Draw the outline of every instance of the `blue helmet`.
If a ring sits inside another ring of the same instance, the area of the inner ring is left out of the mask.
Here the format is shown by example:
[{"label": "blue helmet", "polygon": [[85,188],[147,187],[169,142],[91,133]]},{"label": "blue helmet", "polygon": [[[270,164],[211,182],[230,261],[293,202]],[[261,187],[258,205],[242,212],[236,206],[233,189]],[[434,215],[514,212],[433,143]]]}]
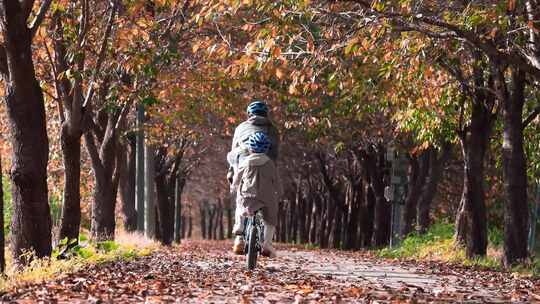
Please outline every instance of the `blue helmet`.
[{"label": "blue helmet", "polygon": [[255,101],[251,103],[248,105],[247,110],[248,115],[264,116],[268,116],[267,115],[269,111],[268,107],[265,102],[261,101]]},{"label": "blue helmet", "polygon": [[271,144],[271,142],[269,138],[264,132],[260,131],[254,133],[249,136],[245,143],[249,150],[255,153],[267,153],[270,148]]}]

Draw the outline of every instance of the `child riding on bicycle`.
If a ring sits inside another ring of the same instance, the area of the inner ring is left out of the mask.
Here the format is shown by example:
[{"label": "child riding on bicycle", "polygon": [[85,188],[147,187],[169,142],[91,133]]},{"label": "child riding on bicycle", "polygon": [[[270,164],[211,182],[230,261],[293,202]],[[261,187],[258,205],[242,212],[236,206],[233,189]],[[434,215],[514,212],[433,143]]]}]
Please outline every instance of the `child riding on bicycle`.
[{"label": "child riding on bicycle", "polygon": [[[272,161],[276,162],[278,157],[279,143],[279,132],[270,118],[269,107],[264,101],[253,101],[246,107],[247,120],[241,123],[235,130],[231,150],[227,155],[227,160],[229,164],[229,169],[227,174],[227,178],[231,186],[232,200],[236,202],[236,190],[232,185],[233,179],[238,173],[238,167],[242,160],[248,156],[249,152],[245,144],[249,136],[257,132],[264,132],[268,137],[271,143],[271,146],[266,153]],[[245,218],[240,212],[242,208],[236,207],[234,218],[233,234],[238,235],[242,235],[243,231]],[[236,246],[233,250],[237,253],[241,254],[243,250],[239,250],[241,244]]]},{"label": "child riding on bicycle", "polygon": [[[241,208],[240,213],[245,216],[253,215],[257,210],[261,209],[263,218],[264,228],[264,241],[262,245],[262,255],[275,258],[276,254],[272,245],[272,241],[277,223],[279,197],[282,195],[282,189],[275,163],[266,155],[271,145],[270,139],[265,133],[259,131],[249,136],[245,144],[250,154],[241,161],[238,167],[238,172],[234,177],[231,189],[236,192],[237,208]],[[233,251],[238,254],[243,253],[244,247],[243,240],[241,235],[237,235],[234,244]]]}]

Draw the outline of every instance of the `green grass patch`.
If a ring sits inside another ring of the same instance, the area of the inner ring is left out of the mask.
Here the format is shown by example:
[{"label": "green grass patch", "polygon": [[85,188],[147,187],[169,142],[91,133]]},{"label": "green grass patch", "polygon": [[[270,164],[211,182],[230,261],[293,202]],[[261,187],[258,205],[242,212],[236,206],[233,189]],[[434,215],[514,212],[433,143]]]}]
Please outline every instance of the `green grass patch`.
[{"label": "green grass patch", "polygon": [[8,177],[3,175],[1,176],[2,182],[3,193],[4,211],[4,215],[3,213],[4,221],[4,225],[3,229],[4,231],[4,235],[9,235],[10,229],[12,211],[11,196],[11,191]]},{"label": "green grass patch", "polygon": [[[428,260],[448,262],[460,264],[468,266],[477,266],[492,269],[500,269],[501,265],[500,260],[496,254],[471,259],[466,257],[465,250],[455,244],[453,238],[455,230],[454,225],[450,223],[441,222],[433,225],[430,228],[425,234],[412,234],[405,238],[397,248],[385,248],[377,251],[377,256],[388,258],[403,258],[421,260]],[[496,253],[497,248],[491,248],[491,252]],[[494,240],[499,236],[493,236]]]},{"label": "green grass patch", "polygon": [[525,264],[516,266],[511,269],[512,272],[524,274],[528,275],[532,275],[534,277],[540,277],[540,259],[536,258],[535,259]]},{"label": "green grass patch", "polygon": [[38,283],[56,278],[60,275],[75,272],[89,266],[111,261],[122,259],[131,259],[140,256],[145,256],[150,254],[157,249],[159,245],[152,241],[147,240],[142,235],[121,233],[117,236],[117,241],[111,241],[95,243],[88,241],[86,236],[81,235],[80,241],[77,245],[64,239],[60,242],[50,258],[42,259],[31,259],[32,261],[28,266],[21,270],[16,270],[8,254],[6,277],[0,278],[0,292],[18,286],[34,283]]},{"label": "green grass patch", "polygon": [[321,249],[319,248],[321,247],[317,244],[308,243],[304,244],[304,248],[307,250]]},{"label": "green grass patch", "polygon": [[447,223],[436,223],[424,234],[411,234],[402,241],[398,247],[392,248],[385,248],[378,251],[378,255],[389,258],[408,258],[423,259],[433,257],[460,258],[461,253],[455,250],[452,239],[454,231],[453,226]]}]

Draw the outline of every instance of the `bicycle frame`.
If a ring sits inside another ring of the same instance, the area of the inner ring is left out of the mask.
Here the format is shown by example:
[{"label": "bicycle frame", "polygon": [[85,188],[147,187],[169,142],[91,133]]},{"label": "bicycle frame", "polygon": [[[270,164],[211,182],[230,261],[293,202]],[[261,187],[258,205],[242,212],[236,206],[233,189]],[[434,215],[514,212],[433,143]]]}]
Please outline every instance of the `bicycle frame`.
[{"label": "bicycle frame", "polygon": [[[264,241],[264,226],[261,213],[258,211],[252,216],[246,218],[246,222],[244,230],[245,249],[244,251],[247,256],[247,260],[248,268],[251,270],[255,268],[257,256],[262,252],[262,244]],[[252,235],[256,240],[251,240]]]}]

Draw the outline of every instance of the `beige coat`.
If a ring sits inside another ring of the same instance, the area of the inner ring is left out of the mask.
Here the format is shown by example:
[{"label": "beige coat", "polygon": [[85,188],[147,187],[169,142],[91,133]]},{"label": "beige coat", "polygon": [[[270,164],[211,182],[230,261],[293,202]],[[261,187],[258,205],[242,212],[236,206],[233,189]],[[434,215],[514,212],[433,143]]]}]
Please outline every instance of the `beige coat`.
[{"label": "beige coat", "polygon": [[240,162],[250,154],[244,144],[245,140],[251,135],[257,132],[264,132],[269,138],[271,142],[271,146],[267,154],[275,163],[278,157],[280,141],[279,137],[279,133],[277,129],[269,118],[261,116],[252,116],[242,123],[235,129],[231,150],[227,155],[227,160],[229,164],[228,176],[233,176],[237,171]]},{"label": "beige coat", "polygon": [[270,138],[271,146],[267,154],[273,161],[276,161],[278,157],[280,141],[279,134],[277,129],[269,118],[261,116],[252,116],[238,126],[235,130],[232,144],[231,151],[238,151],[239,154],[245,154],[241,156],[248,156],[247,149],[242,149],[243,143],[249,136],[257,132],[264,132]]},{"label": "beige coat", "polygon": [[248,214],[252,214],[257,210],[262,208],[264,220],[270,224],[275,226],[277,223],[277,216],[279,199],[283,192],[277,169],[274,163],[266,154],[255,153],[250,155],[241,162],[239,166],[238,174],[236,174],[231,188],[236,191],[237,206],[242,206]]}]

